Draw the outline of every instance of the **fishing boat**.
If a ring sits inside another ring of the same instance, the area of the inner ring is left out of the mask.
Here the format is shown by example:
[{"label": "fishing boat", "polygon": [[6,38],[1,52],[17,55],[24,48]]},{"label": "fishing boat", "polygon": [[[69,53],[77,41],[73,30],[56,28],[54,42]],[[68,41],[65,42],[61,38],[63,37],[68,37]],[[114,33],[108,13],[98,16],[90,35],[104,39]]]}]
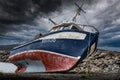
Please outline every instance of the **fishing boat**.
[{"label": "fishing boat", "polygon": [[[16,65],[17,65],[18,68],[17,68],[16,72],[56,72],[67,71],[76,66],[78,62],[82,61],[88,54],[92,54],[96,50],[98,39],[99,32],[98,31],[95,27],[89,25],[85,25],[77,24],[74,20],[71,22],[63,23],[56,25],[47,33],[43,35],[40,35],[37,39],[33,39],[35,40],[23,44],[16,47],[11,50],[8,60]],[[78,13],[78,11],[74,18],[75,19]],[[82,10],[80,7],[79,10]]]}]

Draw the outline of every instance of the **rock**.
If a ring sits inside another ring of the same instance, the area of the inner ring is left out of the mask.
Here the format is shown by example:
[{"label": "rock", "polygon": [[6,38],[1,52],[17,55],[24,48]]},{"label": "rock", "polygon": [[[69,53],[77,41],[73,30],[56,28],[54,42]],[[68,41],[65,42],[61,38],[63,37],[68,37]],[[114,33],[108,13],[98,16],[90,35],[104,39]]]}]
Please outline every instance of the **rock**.
[{"label": "rock", "polygon": [[89,71],[94,72],[101,72],[102,71],[101,68],[98,67],[94,65],[92,65],[91,68],[91,70]]},{"label": "rock", "polygon": [[[98,50],[95,54],[90,55],[88,58],[88,68],[90,72],[116,72],[120,71],[119,60],[119,56],[120,54],[118,54],[115,52],[106,51],[102,51]],[[78,64],[80,65],[76,68],[80,68],[75,70],[83,70],[81,71],[85,70],[83,71],[87,70],[87,66],[86,63],[87,59],[84,59],[82,62],[82,64]]]},{"label": "rock", "polygon": [[105,59],[107,60],[112,59],[111,56],[106,56]]},{"label": "rock", "polygon": [[99,58],[103,58],[109,54],[104,52],[102,53],[97,57]]},{"label": "rock", "polygon": [[0,61],[2,62],[6,62],[6,61],[9,56],[9,51],[3,51],[5,50],[1,51],[0,52]]},{"label": "rock", "polygon": [[120,66],[120,59],[118,60],[117,60],[114,62]]},{"label": "rock", "polygon": [[[96,53],[92,54],[87,58],[89,59],[85,59],[77,65],[78,66],[68,72],[72,72],[79,73],[83,72],[87,72],[87,70],[90,72],[110,72],[115,73],[116,72],[120,72],[120,53],[107,51],[100,50],[99,49]],[[5,62],[6,62],[6,58],[7,59],[9,55],[9,50],[8,52],[6,51],[2,52],[4,53],[0,53],[0,61]],[[88,62],[85,61],[89,60],[88,61]]]},{"label": "rock", "polygon": [[[117,58],[120,59],[120,55],[118,55]],[[119,54],[120,54],[120,53],[119,52]]]},{"label": "rock", "polygon": [[103,61],[99,61],[99,63],[98,61],[96,65],[99,67],[103,64]]}]

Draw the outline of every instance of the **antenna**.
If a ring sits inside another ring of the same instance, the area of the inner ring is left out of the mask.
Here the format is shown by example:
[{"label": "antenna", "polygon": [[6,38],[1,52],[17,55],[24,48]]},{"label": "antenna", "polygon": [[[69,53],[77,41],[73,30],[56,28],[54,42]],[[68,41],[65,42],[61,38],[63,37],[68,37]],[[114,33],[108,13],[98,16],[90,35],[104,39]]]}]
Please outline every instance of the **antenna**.
[{"label": "antenna", "polygon": [[79,15],[80,15],[81,10],[83,13],[87,13],[82,9],[83,3],[80,7],[77,3],[74,3],[78,8],[75,15],[72,20],[73,21],[77,22],[76,21],[76,17]]},{"label": "antenna", "polygon": [[50,18],[49,17],[49,21],[50,21],[55,25],[57,25],[57,23]]}]

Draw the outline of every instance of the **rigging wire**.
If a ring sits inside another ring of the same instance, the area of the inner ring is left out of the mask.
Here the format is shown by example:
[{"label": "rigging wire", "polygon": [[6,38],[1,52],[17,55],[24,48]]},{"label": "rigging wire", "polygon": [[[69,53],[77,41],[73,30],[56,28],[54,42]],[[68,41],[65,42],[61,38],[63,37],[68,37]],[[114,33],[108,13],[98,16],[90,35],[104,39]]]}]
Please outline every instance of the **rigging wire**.
[{"label": "rigging wire", "polygon": [[88,20],[84,14],[82,14],[83,16],[84,21],[85,20],[88,25],[91,25]]},{"label": "rigging wire", "polygon": [[[88,40],[88,45],[87,56],[86,61],[86,65],[87,69],[86,67],[86,72],[88,75],[89,71],[89,59],[88,59],[90,55],[90,46],[91,42],[90,44],[91,36],[91,31],[88,35],[89,39]],[[83,14],[83,19],[85,20],[88,25],[90,25],[89,21],[88,20],[84,14],[83,12],[82,16]]]},{"label": "rigging wire", "polygon": [[[91,42],[90,44],[91,36],[91,32],[89,33],[88,46],[87,55],[86,62],[86,66],[87,66],[86,71],[87,75],[89,72],[89,62],[90,50],[90,46]],[[88,20],[84,14],[83,12],[82,16],[83,14],[83,18],[89,26],[90,25],[91,25]]]},{"label": "rigging wire", "polygon": [[91,33],[89,33],[88,46],[87,57],[86,61],[87,69],[86,67],[87,71],[87,75],[89,72],[89,62],[90,50],[90,46],[91,42],[90,44],[91,38]]},{"label": "rigging wire", "polygon": [[[89,56],[91,55],[90,52],[90,48],[91,42],[90,44],[91,38],[91,31],[88,35],[89,39],[88,40],[88,45],[87,56],[86,61],[86,65],[87,69],[86,67],[86,72],[88,75],[89,71]],[[84,14],[83,12],[82,16],[83,14],[83,19],[85,20],[88,25],[91,25],[88,20]]]}]

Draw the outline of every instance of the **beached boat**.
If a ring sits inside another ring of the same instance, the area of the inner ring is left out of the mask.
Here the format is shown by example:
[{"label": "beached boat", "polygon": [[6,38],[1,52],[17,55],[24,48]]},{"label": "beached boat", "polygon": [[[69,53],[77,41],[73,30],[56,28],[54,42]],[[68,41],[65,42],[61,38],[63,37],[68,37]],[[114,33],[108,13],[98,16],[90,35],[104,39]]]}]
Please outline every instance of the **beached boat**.
[{"label": "beached boat", "polygon": [[76,24],[75,22],[71,22],[69,23],[64,23],[57,25],[56,25],[47,33],[43,35],[39,36],[39,38],[35,39],[34,40],[23,44],[12,49],[9,56],[8,60],[18,66],[18,70],[17,68],[16,72],[58,72],[70,70],[72,68],[80,61],[81,61],[86,57],[88,53],[90,54],[94,52],[96,50],[98,38],[99,33],[97,29],[94,27],[93,26]]}]

